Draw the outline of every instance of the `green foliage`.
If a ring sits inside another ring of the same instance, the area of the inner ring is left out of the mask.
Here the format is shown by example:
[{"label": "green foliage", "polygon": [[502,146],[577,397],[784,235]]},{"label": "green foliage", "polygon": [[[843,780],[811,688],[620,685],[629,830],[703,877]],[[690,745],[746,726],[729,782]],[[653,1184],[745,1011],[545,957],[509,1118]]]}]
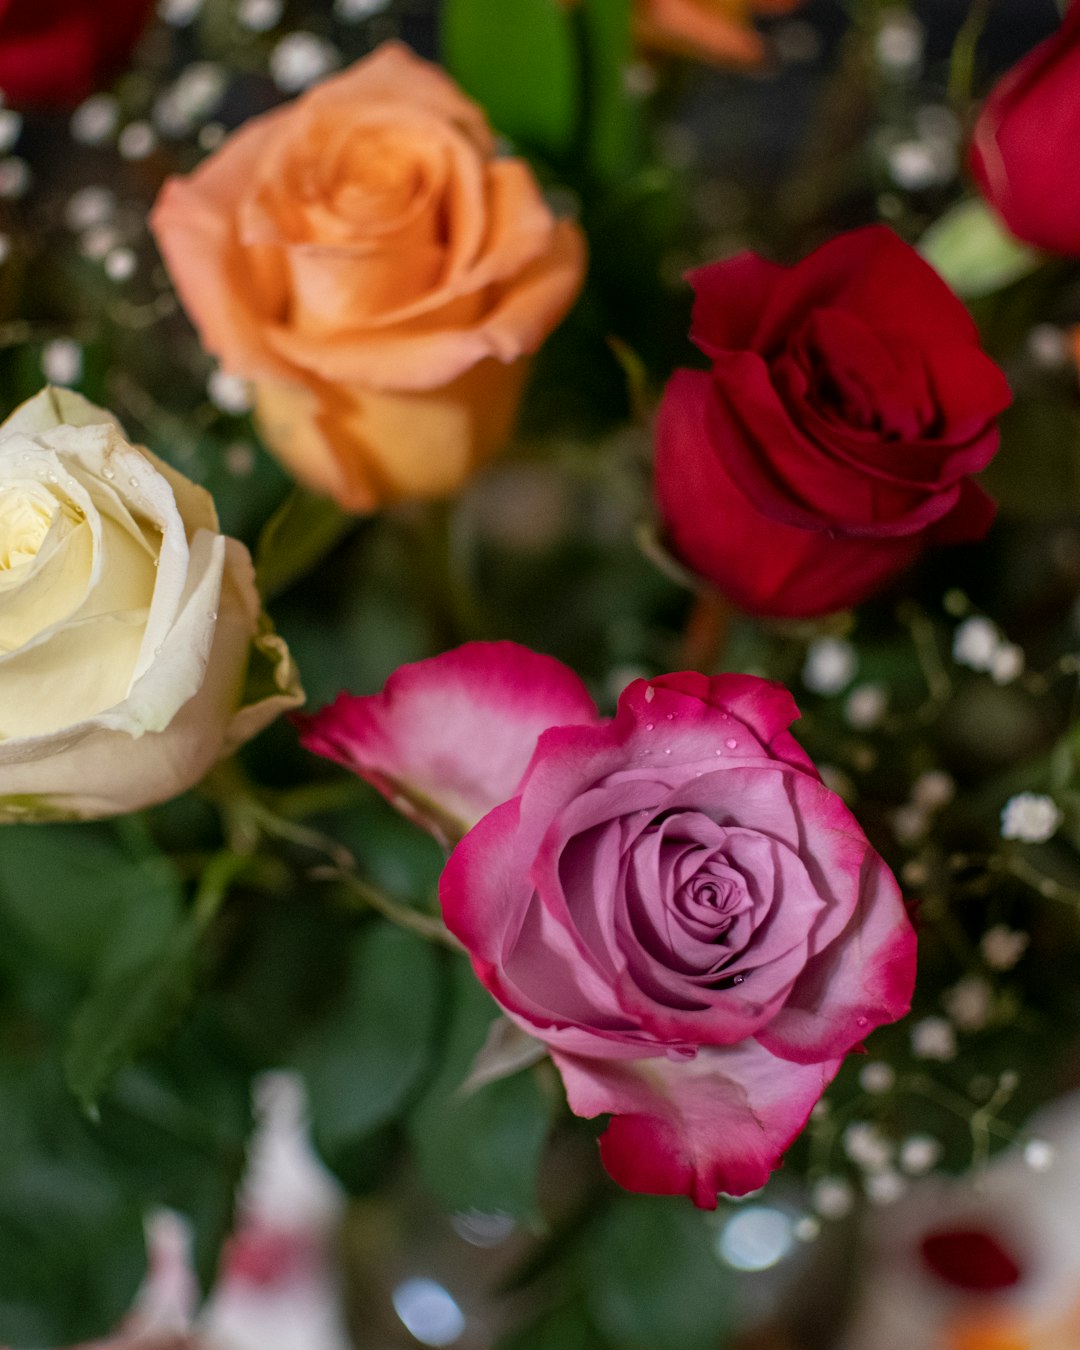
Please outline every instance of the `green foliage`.
[{"label": "green foliage", "polygon": [[99,1335],[117,1323],[129,1307],[145,1271],[142,1196],[128,1184],[99,1145],[53,1067],[45,1062],[13,1064],[6,1058],[0,1066],[0,1269],[0,1338],[13,1345],[64,1345]]},{"label": "green foliage", "polygon": [[115,828],[103,825],[8,826],[0,831],[0,914],[46,959],[74,972],[117,971],[153,956],[170,937],[179,919],[182,893],[179,880],[169,860],[129,831],[126,847]]},{"label": "green foliage", "polygon": [[583,1301],[573,1301],[546,1312],[537,1320],[500,1341],[497,1350],[599,1350],[603,1342],[593,1326]]},{"label": "green foliage", "polygon": [[919,250],[959,295],[968,300],[978,299],[1010,285],[1038,268],[1044,260],[1043,255],[1013,238],[985,202],[977,197],[960,202],[933,224],[920,241]]},{"label": "green foliage", "polygon": [[255,552],[256,577],[261,595],[267,600],[286,588],[309,570],[345,536],[355,523],[354,518],[346,514],[332,501],[296,486],[263,527]]},{"label": "green foliage", "polygon": [[96,1111],[98,1099],[117,1071],[144,1049],[155,1044],[179,1016],[193,994],[199,927],[192,920],[177,928],[161,951],[139,963],[108,970],[93,986],[73,1017],[63,1063],[69,1086],[85,1107]]},{"label": "green foliage", "polygon": [[986,473],[986,486],[999,501],[1002,511],[1014,516],[1042,519],[1075,514],[1080,508],[1080,409],[1075,398],[1057,390],[1041,390],[1036,394],[1027,394],[1019,398],[1002,418],[1002,434],[1009,451],[996,457]]},{"label": "green foliage", "polygon": [[583,81],[586,116],[584,135],[588,166],[596,181],[607,184],[617,182],[633,168],[641,132],[640,108],[631,100],[626,87],[627,72],[633,58],[631,23],[632,0],[583,0],[578,21],[586,55],[586,77]]},{"label": "green foliage", "polygon": [[681,1201],[648,1197],[624,1197],[611,1206],[581,1245],[581,1268],[586,1301],[597,1326],[621,1350],[714,1350],[732,1323],[734,1308],[733,1279],[712,1250],[710,1231],[703,1216]]},{"label": "green foliage", "polygon": [[435,1077],[408,1118],[408,1129],[422,1174],[442,1204],[449,1210],[500,1211],[533,1224],[539,1219],[534,1178],[548,1130],[552,1106],[535,1072],[529,1070],[487,1085],[466,1096],[460,1089],[499,1011],[463,959],[454,960],[451,972],[451,1001]]},{"label": "green foliage", "polygon": [[89,983],[71,1023],[63,1061],[70,1086],[86,1107],[92,1107],[115,1072],[142,1050],[158,1041],[182,1010],[192,993],[198,931],[184,916],[181,884],[171,864],[136,829],[116,830],[106,826],[51,826],[10,828],[0,834],[0,905],[9,923],[47,959]]},{"label": "green foliage", "polygon": [[328,1163],[340,1170],[377,1129],[399,1117],[431,1061],[441,988],[437,954],[431,945],[405,931],[377,922],[366,925],[353,941],[345,984],[328,1015],[310,1024],[294,1056],[307,1085],[315,1141]]},{"label": "green foliage", "polygon": [[570,13],[563,0],[515,0],[512,5],[502,0],[448,0],[441,8],[441,42],[444,62],[455,79],[483,105],[494,128],[524,148],[557,158],[566,155],[572,143],[580,114],[579,68]]},{"label": "green foliage", "polygon": [[205,1290],[216,1274],[222,1246],[233,1225],[237,1188],[243,1172],[251,1124],[250,1065],[235,1051],[223,1023],[208,1009],[200,1008],[152,1055],[120,1073],[100,1103],[100,1124],[91,1130],[113,1172],[113,1185],[131,1190],[143,1206],[162,1205],[183,1213],[192,1224],[196,1272]]}]

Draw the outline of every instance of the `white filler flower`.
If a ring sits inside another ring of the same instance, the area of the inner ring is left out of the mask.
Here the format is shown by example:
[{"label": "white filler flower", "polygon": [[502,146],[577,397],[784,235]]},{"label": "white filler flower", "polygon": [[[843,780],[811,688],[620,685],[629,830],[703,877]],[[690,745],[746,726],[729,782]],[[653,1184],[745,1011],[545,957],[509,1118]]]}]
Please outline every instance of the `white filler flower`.
[{"label": "white filler flower", "polygon": [[1001,834],[1003,838],[1035,843],[1047,841],[1056,832],[1063,819],[1061,810],[1051,798],[1042,794],[1024,792],[1010,798],[1001,812]]}]

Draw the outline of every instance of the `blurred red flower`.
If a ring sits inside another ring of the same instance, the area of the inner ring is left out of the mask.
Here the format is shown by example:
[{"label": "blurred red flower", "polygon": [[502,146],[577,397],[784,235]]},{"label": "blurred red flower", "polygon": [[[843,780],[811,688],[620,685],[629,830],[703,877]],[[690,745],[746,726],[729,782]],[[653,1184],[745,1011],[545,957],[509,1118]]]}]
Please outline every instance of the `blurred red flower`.
[{"label": "blurred red flower", "polygon": [[9,106],[73,107],[121,70],[139,38],[153,8],[153,0],[0,0],[0,88]]}]

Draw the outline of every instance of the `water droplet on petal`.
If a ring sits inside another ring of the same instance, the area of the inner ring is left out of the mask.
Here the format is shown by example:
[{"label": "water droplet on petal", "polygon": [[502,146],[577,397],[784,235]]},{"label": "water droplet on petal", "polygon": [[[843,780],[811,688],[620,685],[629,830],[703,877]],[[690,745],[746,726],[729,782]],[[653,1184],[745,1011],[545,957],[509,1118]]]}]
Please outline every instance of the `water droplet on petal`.
[{"label": "water droplet on petal", "polygon": [[665,755],[669,756],[672,754],[672,750],[669,746],[669,748],[665,748],[664,753]]},{"label": "water droplet on petal", "polygon": [[651,703],[655,697],[656,692],[654,687],[650,686],[645,689],[644,698],[647,703]]},{"label": "water droplet on petal", "polygon": [[653,731],[655,723],[648,723],[645,727],[645,731]]},{"label": "water droplet on petal", "polygon": [[140,484],[139,485],[139,480],[136,476],[131,476],[128,481],[130,486],[133,488],[138,488]]},{"label": "water droplet on petal", "polygon": [[104,467],[102,470],[102,476],[107,480],[113,480],[115,477],[115,471],[108,467]]},{"label": "water droplet on petal", "polygon": [[668,713],[666,716],[666,720],[670,721],[673,720],[675,715],[672,713]]},{"label": "water droplet on petal", "polygon": [[732,749],[733,750],[737,748],[738,744],[737,740],[734,738],[729,738],[725,743],[728,749]]}]

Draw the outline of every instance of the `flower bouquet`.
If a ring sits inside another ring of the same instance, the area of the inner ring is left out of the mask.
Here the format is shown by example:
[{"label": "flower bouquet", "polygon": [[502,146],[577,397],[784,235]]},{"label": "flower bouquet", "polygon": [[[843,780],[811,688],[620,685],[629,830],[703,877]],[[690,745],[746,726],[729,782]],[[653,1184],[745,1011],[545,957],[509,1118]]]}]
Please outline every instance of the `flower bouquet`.
[{"label": "flower bouquet", "polygon": [[[1078,1083],[1080,927],[1080,491],[1080,186],[1080,5],[793,0],[169,0],[101,5],[0,3],[0,835],[0,1340],[21,1348],[120,1336],[119,1345],[446,1345],[503,1350],[751,1347],[1038,1347],[1073,1323],[1080,1289],[1028,1279],[1020,1211],[974,1205],[972,1186],[1041,1174],[1067,1193],[1070,1129],[1035,1115]],[[874,1319],[902,1259],[932,1292]],[[892,1211],[904,1252],[882,1257],[871,1240]]]}]

